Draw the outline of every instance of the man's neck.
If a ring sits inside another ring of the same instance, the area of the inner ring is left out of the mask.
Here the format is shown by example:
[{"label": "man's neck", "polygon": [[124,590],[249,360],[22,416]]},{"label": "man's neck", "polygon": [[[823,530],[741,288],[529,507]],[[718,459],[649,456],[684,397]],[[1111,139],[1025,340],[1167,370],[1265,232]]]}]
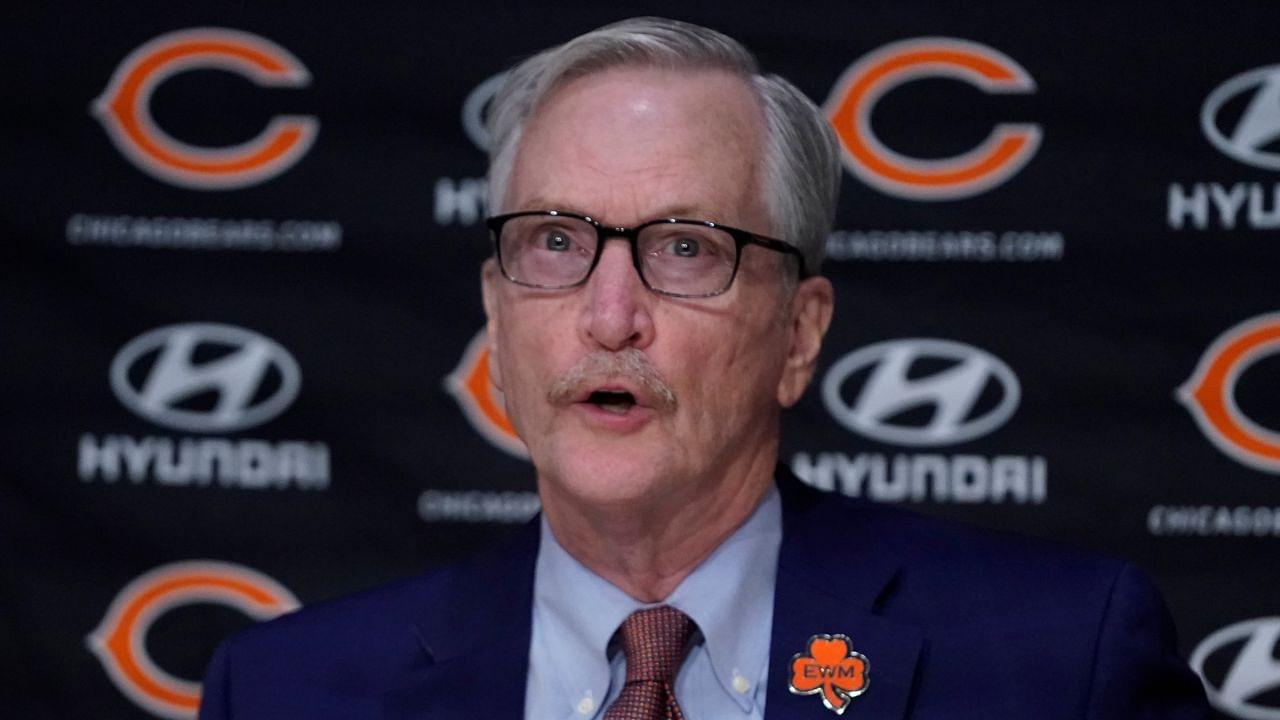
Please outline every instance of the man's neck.
[{"label": "man's neck", "polygon": [[674,504],[667,498],[655,498],[653,502],[643,506],[583,507],[567,498],[554,498],[548,503],[544,484],[544,513],[557,542],[576,560],[635,599],[644,602],[659,602],[667,598],[692,571],[731,535],[755,510],[773,480],[775,454],[768,457],[759,457],[733,481],[705,485],[721,491],[710,497],[684,497]]}]

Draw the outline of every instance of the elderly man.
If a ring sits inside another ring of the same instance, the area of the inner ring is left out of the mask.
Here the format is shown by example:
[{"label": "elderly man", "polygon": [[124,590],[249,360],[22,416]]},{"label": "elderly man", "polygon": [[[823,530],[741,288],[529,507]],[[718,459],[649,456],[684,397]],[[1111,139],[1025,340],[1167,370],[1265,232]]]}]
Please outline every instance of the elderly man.
[{"label": "elderly man", "polygon": [[1204,718],[1200,685],[1175,654],[1167,614],[1151,586],[1128,565],[815,493],[776,470],[780,411],[797,401],[811,377],[833,306],[832,285],[817,273],[840,181],[833,138],[820,112],[789,82],[757,73],[754,59],[738,43],[712,30],[670,21],[641,18],[601,28],[521,63],[494,101],[490,228],[496,251],[481,272],[494,379],[505,394],[508,414],[532,456],[544,513],[514,543],[471,562],[258,626],[224,644],[208,672],[202,718],[504,717],[637,719],[814,718],[846,713],[861,718]]}]

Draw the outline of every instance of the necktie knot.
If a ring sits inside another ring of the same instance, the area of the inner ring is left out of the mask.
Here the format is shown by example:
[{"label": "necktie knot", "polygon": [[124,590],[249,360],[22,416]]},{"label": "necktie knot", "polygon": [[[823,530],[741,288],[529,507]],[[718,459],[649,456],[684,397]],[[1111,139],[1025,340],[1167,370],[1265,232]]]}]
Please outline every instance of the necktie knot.
[{"label": "necktie knot", "polygon": [[685,648],[694,628],[692,620],[676,608],[664,605],[634,612],[623,621],[620,631],[626,660],[626,682],[653,681],[671,684],[683,659]]}]

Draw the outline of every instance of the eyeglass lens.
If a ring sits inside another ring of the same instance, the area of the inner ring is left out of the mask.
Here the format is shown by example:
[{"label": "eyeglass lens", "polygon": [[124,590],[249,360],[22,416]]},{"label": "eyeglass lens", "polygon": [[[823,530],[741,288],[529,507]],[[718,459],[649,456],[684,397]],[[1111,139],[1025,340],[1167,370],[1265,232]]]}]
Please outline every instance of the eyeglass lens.
[{"label": "eyeglass lens", "polygon": [[[678,295],[705,295],[723,291],[732,279],[738,251],[736,242],[728,232],[694,223],[659,223],[644,227],[638,234],[636,248],[642,277],[653,290]],[[595,225],[577,218],[547,215],[527,215],[513,218],[502,227],[500,249],[504,271],[516,282],[547,288],[569,287],[585,280],[590,271],[598,249],[599,237]]]}]

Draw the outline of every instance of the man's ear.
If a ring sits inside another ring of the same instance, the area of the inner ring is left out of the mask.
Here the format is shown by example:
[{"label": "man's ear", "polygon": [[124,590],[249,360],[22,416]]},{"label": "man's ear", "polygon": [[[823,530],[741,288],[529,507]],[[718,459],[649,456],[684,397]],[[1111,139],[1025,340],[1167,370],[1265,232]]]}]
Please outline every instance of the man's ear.
[{"label": "man's ear", "polygon": [[490,381],[499,391],[503,390],[502,380],[497,357],[497,320],[498,294],[497,283],[502,279],[497,276],[499,272],[495,258],[490,257],[481,266],[481,283],[483,307],[486,315],[487,359],[487,371]]},{"label": "man's ear", "polygon": [[832,319],[834,300],[834,292],[830,281],[826,277],[816,276],[802,280],[796,288],[790,304],[790,343],[778,389],[778,402],[783,407],[790,407],[798,401],[812,378],[823,339]]}]

